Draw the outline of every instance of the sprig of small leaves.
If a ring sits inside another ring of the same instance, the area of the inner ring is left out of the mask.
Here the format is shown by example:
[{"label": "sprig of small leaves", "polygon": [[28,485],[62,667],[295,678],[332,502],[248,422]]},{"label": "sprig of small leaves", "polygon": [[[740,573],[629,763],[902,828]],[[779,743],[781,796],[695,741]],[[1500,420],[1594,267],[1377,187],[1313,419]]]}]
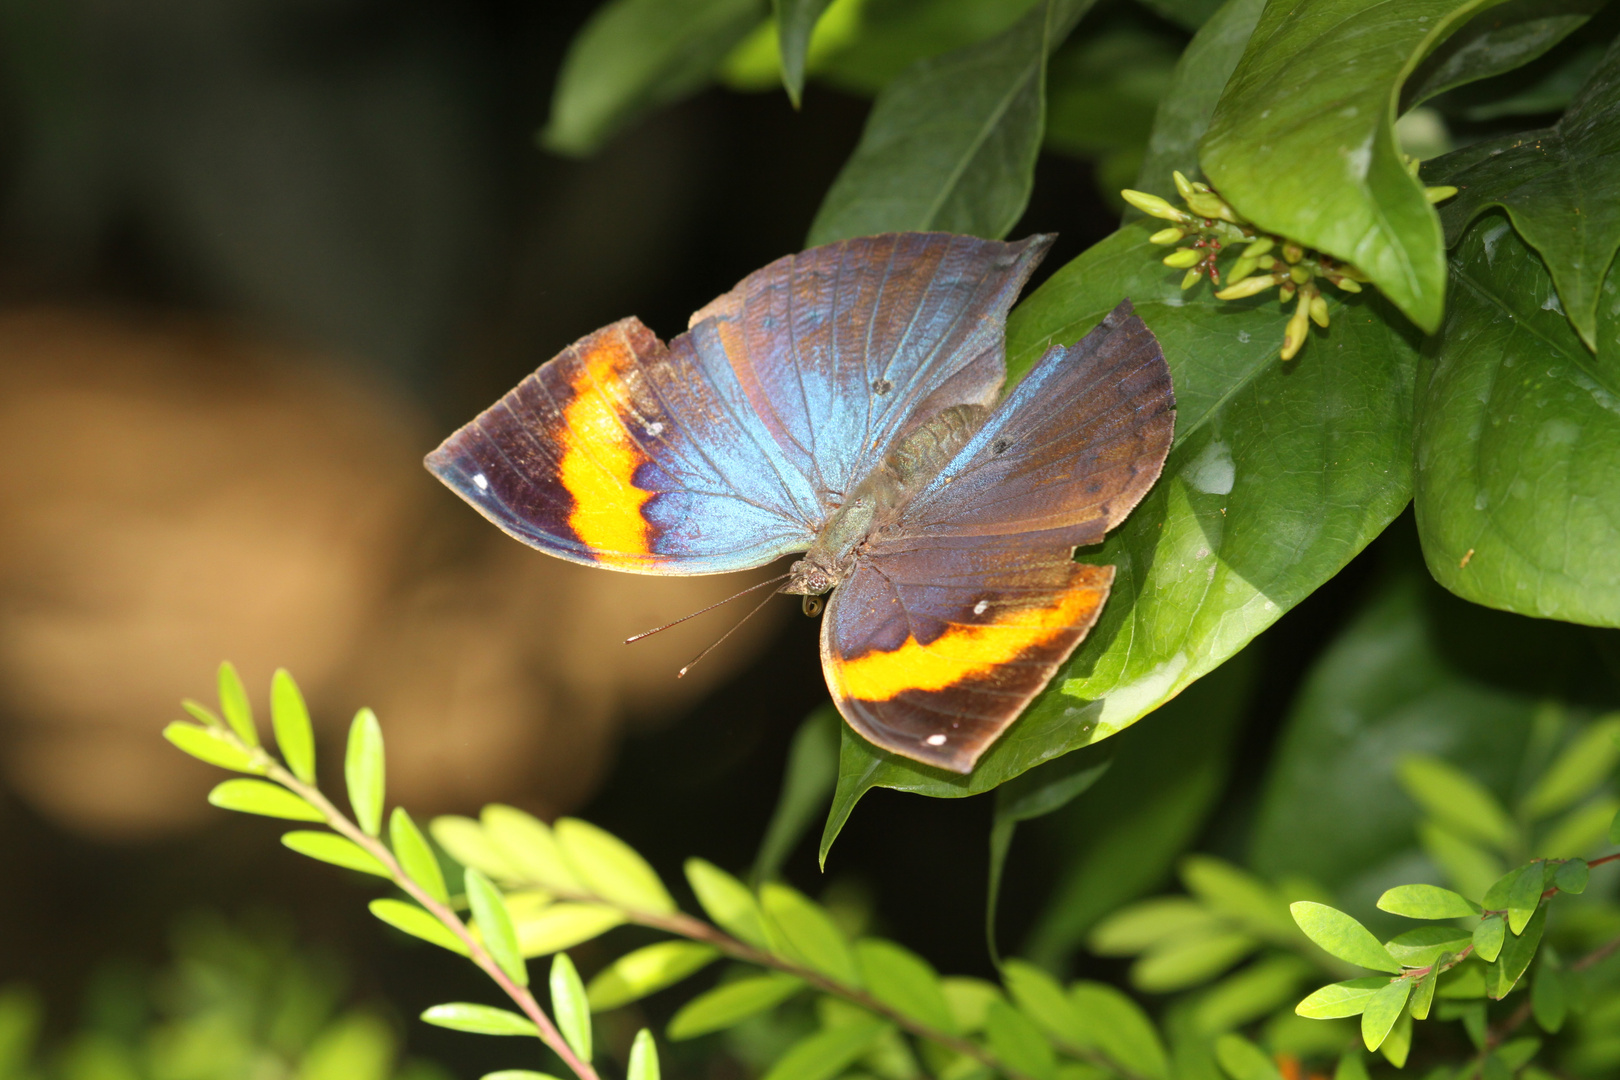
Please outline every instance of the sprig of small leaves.
[{"label": "sprig of small leaves", "polygon": [[[1162,260],[1169,267],[1186,270],[1181,289],[1190,289],[1206,276],[1217,289],[1216,299],[1241,300],[1276,288],[1283,305],[1298,300],[1286,327],[1280,356],[1284,361],[1293,359],[1305,343],[1311,322],[1324,329],[1329,325],[1329,309],[1319,281],[1326,281],[1345,293],[1358,293],[1369,278],[1354,266],[1279,235],[1264,232],[1237,212],[1209,184],[1191,181],[1177,170],[1173,177],[1185,211],[1150,193],[1127,189],[1120,194],[1132,207],[1173,224],[1150,237],[1150,242],[1163,246],[1183,244]],[[1438,202],[1457,193],[1454,187],[1426,188],[1431,202]],[[1240,253],[1226,269],[1223,289],[1219,256],[1235,250]]]},{"label": "sprig of small leaves", "polygon": [[[196,702],[185,705],[196,721],[170,724],[164,735],[187,753],[222,767],[257,775],[219,784],[210,800],[226,809],[328,825],[328,830],[297,830],[282,837],[288,847],[320,860],[392,880],[410,897],[372,900],[371,912],[394,928],[474,960],[521,1009],[521,1013],[465,1001],[433,1006],[421,1018],[440,1026],[480,1034],[538,1036],[583,1080],[595,1080],[591,1018],[681,982],[725,957],[744,970],[684,1004],[668,1024],[667,1037],[677,1041],[727,1029],[805,994],[816,994],[820,1028],[785,1049],[768,1080],[810,1080],[895,1050],[919,1056],[936,1077],[963,1077],[986,1068],[1012,1080],[1051,1080],[1064,1060],[1128,1080],[1170,1080],[1169,1059],[1155,1025],[1130,997],[1105,984],[1078,980],[1066,986],[1036,966],[1015,959],[1003,966],[1004,987],[972,978],[941,978],[926,961],[891,940],[848,937],[827,909],[787,885],[770,881],[755,889],[703,859],[687,860],[686,878],[711,923],[681,911],[656,872],[629,844],[588,822],[565,817],[550,825],[512,806],[487,806],[479,818],[440,817],[427,830],[440,849],[462,866],[470,925],[457,914],[434,848],[402,806],[385,815],[384,740],[377,716],[363,709],[351,725],[344,772],[353,821],[313,786],[313,737],[306,708],[290,676],[278,671],[272,693],[276,738],[296,775],[257,743],[247,696],[228,664],[221,671],[223,721]],[[565,951],[627,922],[664,932],[675,938],[635,949],[583,981]],[[657,1080],[657,1057],[651,1033],[643,1030],[631,1051],[629,1080]],[[527,959],[550,955],[550,1018],[529,991]],[[485,1080],[534,1080],[540,1073],[508,1069]]]}]

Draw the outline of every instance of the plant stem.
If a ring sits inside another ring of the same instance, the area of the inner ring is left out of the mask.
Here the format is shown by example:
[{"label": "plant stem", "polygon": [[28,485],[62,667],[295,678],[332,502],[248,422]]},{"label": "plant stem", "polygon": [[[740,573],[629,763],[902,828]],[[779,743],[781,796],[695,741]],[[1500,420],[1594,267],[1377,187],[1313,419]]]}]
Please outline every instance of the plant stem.
[{"label": "plant stem", "polygon": [[317,788],[299,780],[262,749],[250,752],[258,756],[269,777],[307,801],[322,813],[332,829],[366,850],[388,870],[394,882],[460,939],[467,948],[472,960],[489,975],[535,1025],[543,1042],[556,1053],[581,1080],[601,1080],[592,1065],[574,1052],[527,988],[512,980],[451,908],[432,897],[406,874],[386,844],[367,834],[352,822]]}]

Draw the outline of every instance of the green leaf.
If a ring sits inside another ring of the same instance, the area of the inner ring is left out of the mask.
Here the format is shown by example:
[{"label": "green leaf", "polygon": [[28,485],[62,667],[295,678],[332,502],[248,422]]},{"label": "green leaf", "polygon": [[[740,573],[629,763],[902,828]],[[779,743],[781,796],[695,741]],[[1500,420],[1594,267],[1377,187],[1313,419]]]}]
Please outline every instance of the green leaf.
[{"label": "green leaf", "polygon": [[486,949],[504,973],[521,987],[529,984],[528,972],[520,949],[514,924],[500,891],[477,868],[467,868],[464,878],[467,896],[473,919]]},{"label": "green leaf", "polygon": [[1296,1006],[1295,1011],[1300,1016],[1315,1019],[1339,1018],[1359,1015],[1364,1011],[1375,995],[1390,985],[1390,979],[1382,977],[1364,977],[1331,984],[1323,987],[1308,996]]},{"label": "green leaf", "polygon": [[1234,973],[1198,995],[1192,1013],[1194,1027],[1210,1036],[1233,1030],[1270,1015],[1297,995],[1300,984],[1316,973],[1315,966],[1296,956],[1283,954],[1264,957]]},{"label": "green leaf", "polygon": [[294,775],[305,784],[314,784],[316,780],[314,735],[309,713],[300,690],[290,673],[285,668],[278,668],[272,677],[271,692],[272,726],[281,755]]},{"label": "green leaf", "polygon": [[725,983],[700,995],[683,1006],[670,1021],[666,1034],[671,1040],[680,1041],[727,1028],[783,1002],[804,988],[804,982],[798,978],[778,973],[768,974]]},{"label": "green leaf", "polygon": [[1474,930],[1472,938],[1476,954],[1488,963],[1496,960],[1506,939],[1506,925],[1504,920],[1499,914],[1485,919]]},{"label": "green leaf", "polygon": [[760,948],[770,948],[762,913],[754,896],[739,880],[705,860],[691,857],[685,864],[687,880],[703,909],[716,924],[740,940]]},{"label": "green leaf", "polygon": [[1284,900],[1256,876],[1230,863],[1212,856],[1194,854],[1182,859],[1180,875],[1189,892],[1202,900],[1212,910],[1227,915],[1251,931],[1279,944],[1291,944],[1296,940],[1294,923]]},{"label": "green leaf", "polygon": [[484,836],[493,850],[497,864],[506,868],[505,874],[494,874],[498,879],[511,874],[512,879],[554,890],[573,893],[586,893],[587,887],[572,867],[552,829],[539,819],[524,811],[500,804],[491,804],[484,808],[480,816]]},{"label": "green leaf", "polygon": [[594,903],[561,902],[548,905],[535,913],[513,917],[519,950],[524,957],[533,957],[547,955],[595,938],[625,922],[625,916],[614,908]]},{"label": "green leaf", "polygon": [[1459,836],[1448,828],[1429,820],[1419,822],[1417,830],[1421,846],[1434,862],[1441,866],[1453,883],[1470,895],[1482,895],[1493,881],[1500,877],[1503,871],[1502,861],[1490,852]]},{"label": "green leaf", "polygon": [[1298,901],[1289,906],[1292,916],[1303,932],[1317,945],[1334,957],[1365,968],[1399,974],[1401,966],[1367,929],[1352,917],[1327,905],[1309,901]]},{"label": "green leaf", "polygon": [[830,1080],[840,1074],[893,1028],[875,1017],[861,1017],[805,1037],[788,1049],[764,1076],[763,1080]]},{"label": "green leaf", "polygon": [[1352,1046],[1344,1051],[1340,1058],[1335,1071],[1334,1080],[1369,1080],[1369,1076],[1359,1048]]},{"label": "green leaf", "polygon": [[800,106],[811,39],[815,26],[832,0],[773,0],[773,7],[778,28],[782,82],[795,108]]},{"label": "green leaf", "polygon": [[1215,1041],[1216,1058],[1222,1069],[1233,1080],[1281,1080],[1281,1075],[1271,1058],[1255,1044],[1239,1035],[1225,1034]]},{"label": "green leaf", "polygon": [[223,720],[211,709],[199,702],[188,698],[181,701],[182,708],[200,724],[206,727],[224,730],[227,726]]},{"label": "green leaf", "polygon": [[558,1029],[571,1049],[584,1061],[589,1062],[592,1057],[592,1035],[591,1012],[585,989],[576,968],[566,953],[560,952],[554,956],[549,977],[549,982],[554,1020]]},{"label": "green leaf", "polygon": [[1437,48],[1412,74],[1403,97],[1403,111],[1457,86],[1501,74],[1535,60],[1587,21],[1606,0],[1512,0],[1479,13]]},{"label": "green leaf", "polygon": [[718,958],[721,953],[712,946],[688,941],[665,941],[646,946],[621,957],[593,976],[585,992],[592,1012],[603,1012],[621,1007],[682,980],[700,970]]},{"label": "green leaf", "polygon": [[1437,992],[1437,996],[1443,999],[1471,999],[1484,997],[1485,991],[1485,965],[1481,963],[1466,963],[1447,973],[1444,984]]},{"label": "green leaf", "polygon": [[1471,941],[1471,932],[1452,927],[1438,926],[1425,926],[1399,934],[1385,944],[1385,949],[1405,967],[1423,967],[1435,964],[1444,955],[1457,952]]},{"label": "green leaf", "polygon": [[263,773],[264,769],[253,761],[247,754],[214,729],[206,728],[180,721],[174,721],[164,727],[163,736],[182,751],[208,764],[240,772]]},{"label": "green leaf", "polygon": [[1584,859],[1574,858],[1559,865],[1555,871],[1553,883],[1561,892],[1577,895],[1585,891],[1589,880],[1589,865]]},{"label": "green leaf", "polygon": [[1418,978],[1414,986],[1408,1005],[1408,1011],[1414,1019],[1426,1019],[1429,1014],[1438,981],[1440,967],[1452,960],[1453,954],[1445,953],[1438,957],[1427,973]]},{"label": "green leaf", "polygon": [[1479,914],[1480,907],[1451,890],[1427,884],[1413,884],[1394,887],[1385,891],[1377,902],[1378,909],[1415,919],[1449,919],[1470,917]]},{"label": "green leaf", "polygon": [[449,900],[447,887],[438,861],[426,839],[403,807],[395,807],[390,817],[390,837],[392,850],[406,875],[434,899],[447,904]]},{"label": "green leaf", "polygon": [[324,815],[301,797],[281,786],[267,781],[243,778],[225,781],[213,788],[208,797],[210,804],[226,809],[291,820],[324,821]]},{"label": "green leaf", "polygon": [[1495,961],[1486,972],[1486,996],[1499,1000],[1509,993],[1528,967],[1539,945],[1546,918],[1546,905],[1540,906],[1519,935],[1508,937]]},{"label": "green leaf", "polygon": [[538,1037],[538,1030],[532,1021],[523,1016],[507,1010],[479,1004],[458,1002],[433,1006],[423,1012],[420,1018],[430,1024],[459,1031],[482,1034]]},{"label": "green leaf", "polygon": [[1098,1050],[1136,1076],[1156,1080],[1168,1080],[1171,1074],[1170,1063],[1156,1028],[1139,1005],[1118,988],[1100,982],[1080,981],[1070,985],[1069,997],[1075,1011],[1086,1025],[1081,1048]]},{"label": "green leaf", "polygon": [[369,909],[378,919],[405,933],[464,956],[470,955],[468,947],[458,936],[431,914],[417,904],[393,898],[380,898],[370,902]]},{"label": "green leaf", "polygon": [[574,818],[559,818],[553,827],[553,831],[571,866],[590,891],[608,902],[634,910],[654,914],[669,914],[677,910],[674,902],[651,866],[631,847],[615,836],[589,823]]},{"label": "green leaf", "polygon": [[797,730],[790,748],[785,773],[777,803],[755,859],[751,880],[761,882],[779,877],[781,867],[815,819],[824,813],[837,780],[841,719],[836,709],[829,703],[810,713]]},{"label": "green leaf", "polygon": [[478,821],[459,815],[443,815],[429,822],[429,833],[441,848],[456,862],[466,866],[475,866],[493,879],[508,882],[520,881],[522,876],[493,844]]},{"label": "green leaf", "polygon": [[1309,0],[1297,5],[1269,4],[1210,121],[1199,155],[1206,174],[1227,202],[1258,226],[1357,265],[1415,324],[1432,333],[1440,325],[1446,281],[1445,251],[1438,218],[1419,183],[1406,171],[1394,130],[1399,89],[1415,66],[1472,13],[1501,0],[1408,0],[1400,4],[1367,4],[1360,0]]},{"label": "green leaf", "polygon": [[993,983],[972,977],[953,976],[941,979],[941,990],[946,1000],[953,1022],[953,1028],[960,1034],[972,1034],[982,1030],[991,1002],[1004,998],[1001,989]]},{"label": "green leaf", "polygon": [[1553,858],[1574,858],[1604,844],[1607,827],[1620,807],[1620,798],[1605,795],[1579,806],[1549,824],[1547,831],[1532,845],[1535,854]]},{"label": "green leaf", "polygon": [[855,963],[842,933],[824,910],[797,891],[777,883],[766,883],[761,889],[760,898],[773,951],[849,986],[861,986]]},{"label": "green leaf", "polygon": [[810,230],[807,246],[889,231],[946,231],[993,238],[1005,236],[1022,216],[1033,182],[1033,171],[1042,136],[1047,55],[1063,40],[1093,0],[1045,0],[1003,34],[945,55],[919,61],[879,93],[856,149],[831,186]]},{"label": "green leaf", "polygon": [[1086,1026],[1060,984],[1047,972],[1025,961],[1012,959],[1002,964],[1002,976],[1010,996],[1020,1009],[1052,1038],[1070,1046],[1084,1046]]},{"label": "green leaf", "polygon": [[1522,933],[1526,925],[1540,905],[1545,885],[1545,863],[1535,862],[1521,869],[1510,889],[1507,904],[1509,930],[1516,935]]},{"label": "green leaf", "polygon": [[[1409,1008],[1400,1012],[1390,1030],[1381,1043],[1378,1050],[1397,1068],[1403,1068],[1410,1051],[1413,1022],[1413,1017]],[[1364,1040],[1367,1016],[1363,1013]]]},{"label": "green leaf", "polygon": [[955,1023],[940,984],[940,977],[924,959],[893,942],[874,938],[858,940],[853,947],[863,984],[871,996],[903,1015],[939,1031],[955,1034]]},{"label": "green leaf", "polygon": [[1620,714],[1610,714],[1587,725],[1565,748],[1525,795],[1521,805],[1523,812],[1534,819],[1542,819],[1569,808],[1593,792],[1606,781],[1620,762]]},{"label": "green leaf", "polygon": [[227,724],[248,747],[256,747],[260,745],[250,703],[244,686],[233,664],[227,661],[221,664],[218,670],[218,689],[221,711]]},{"label": "green leaf", "polygon": [[1569,993],[1564,972],[1545,955],[1538,967],[1531,986],[1531,1000],[1532,1012],[1537,1024],[1550,1035],[1560,1031],[1569,1011]]},{"label": "green leaf", "polygon": [[1557,126],[1479,142],[1434,161],[1424,174],[1431,182],[1455,185],[1460,191],[1441,211],[1448,241],[1454,244],[1471,221],[1490,206],[1505,209],[1519,235],[1540,255],[1557,290],[1558,308],[1566,316],[1588,348],[1598,351],[1598,306],[1604,280],[1620,246],[1620,207],[1609,195],[1620,158],[1620,47],[1613,46]]},{"label": "green leaf", "polygon": [[357,822],[367,835],[376,836],[380,833],[384,804],[385,782],[384,748],[380,725],[374,713],[368,708],[362,708],[356,715],[350,727],[345,763],[345,775],[349,798]]},{"label": "green leaf", "polygon": [[656,1044],[650,1029],[643,1028],[637,1034],[632,1044],[626,1071],[626,1080],[660,1080],[660,1067]]},{"label": "green leaf", "polygon": [[765,16],[762,0],[613,0],[598,7],[571,44],[560,71],[547,124],[540,137],[543,145],[556,153],[581,156],[592,153],[608,139],[646,113],[690,95],[705,85],[725,55]]},{"label": "green leaf", "polygon": [[[1195,178],[1199,176],[1197,149],[1222,93],[1237,66],[1265,6],[1265,0],[1227,0],[1199,30],[1180,57],[1168,89],[1160,101],[1149,138],[1147,150],[1134,188],[1168,198],[1177,195],[1172,177],[1174,170]],[[1133,208],[1126,213],[1127,222],[1141,216]]]},{"label": "green leaf", "polygon": [[1185,933],[1194,932],[1206,933],[1220,925],[1221,920],[1198,902],[1182,896],[1165,896],[1152,898],[1129,906],[1100,921],[1090,934],[1087,943],[1089,950],[1102,956],[1124,956],[1136,954],[1150,947]]},{"label": "green leaf", "polygon": [[1009,368],[1020,373],[1052,343],[1076,341],[1128,294],[1165,351],[1179,402],[1174,443],[1161,478],[1130,517],[1083,560],[1115,567],[1115,581],[1100,620],[1050,686],[964,778],[884,754],[846,733],[838,788],[823,837],[824,852],[862,793],[877,785],[939,797],[960,797],[990,789],[1046,760],[1113,735],[1164,703],[1235,654],[1255,635],[1335,573],[1394,517],[1409,499],[1410,427],[1406,393],[1415,359],[1409,343],[1389,324],[1390,313],[1370,292],[1332,309],[1333,341],[1318,354],[1324,362],[1282,366],[1275,359],[1284,320],[1274,307],[1217,301],[1201,286],[1186,294],[1154,256],[1150,224],[1136,223],[1117,232],[1060,270],[1011,314],[1008,332]]},{"label": "green leaf", "polygon": [[1620,413],[1612,403],[1620,388],[1620,333],[1600,341],[1600,355],[1594,361],[1562,315],[1545,266],[1497,210],[1476,221],[1451,256],[1453,286],[1449,315],[1436,347],[1425,353],[1415,418],[1416,515],[1428,568],[1444,587],[1473,602],[1538,617],[1607,626],[1620,625],[1620,559],[1616,559],[1614,521],[1620,518],[1620,489],[1611,480],[1620,470]]},{"label": "green leaf", "polygon": [[358,845],[344,837],[329,832],[302,830],[296,830],[283,835],[282,843],[291,850],[315,859],[349,869],[387,878],[392,876],[384,864]]},{"label": "green leaf", "polygon": [[986,1019],[985,1033],[991,1052],[1011,1069],[1039,1080],[1055,1080],[1057,1062],[1053,1049],[1032,1020],[1019,1010],[1004,1001],[997,1000],[990,1004]]},{"label": "green leaf", "polygon": [[1377,1051],[1388,1036],[1403,1013],[1412,988],[1411,980],[1399,979],[1391,982],[1372,996],[1362,1011],[1361,1032],[1364,1044],[1369,1051]]},{"label": "green leaf", "polygon": [[1164,941],[1145,952],[1131,968],[1131,981],[1137,988],[1150,993],[1167,993],[1202,984],[1219,975],[1261,947],[1261,942],[1250,933],[1227,929],[1201,933],[1196,932]]},{"label": "green leaf", "polygon": [[1507,812],[1490,792],[1472,777],[1445,761],[1424,755],[1413,755],[1402,760],[1399,767],[1400,780],[1407,793],[1430,815],[1458,833],[1503,848],[1513,844],[1515,831]]}]

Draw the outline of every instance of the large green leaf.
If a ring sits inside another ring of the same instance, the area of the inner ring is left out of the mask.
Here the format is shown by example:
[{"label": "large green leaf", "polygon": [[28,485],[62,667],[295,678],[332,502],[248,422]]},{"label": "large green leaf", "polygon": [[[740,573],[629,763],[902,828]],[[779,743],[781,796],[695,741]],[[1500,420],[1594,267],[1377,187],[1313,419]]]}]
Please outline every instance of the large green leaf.
[{"label": "large green leaf", "polygon": [[813,30],[832,0],[773,0],[773,9],[778,29],[782,82],[795,107],[799,106],[804,84],[807,57]]},{"label": "large green leaf", "polygon": [[[1614,180],[1620,165],[1620,45],[1612,48],[1556,126],[1477,143],[1436,160],[1425,170],[1436,182],[1458,186],[1460,193],[1441,210],[1448,242],[1454,244],[1477,215],[1493,205],[1505,208],[1519,234],[1542,256],[1557,289],[1555,309],[1561,308],[1589,348],[1597,349],[1598,307],[1602,285],[1620,245],[1620,196]],[[1606,381],[1611,388],[1620,384],[1620,366],[1609,364]]]},{"label": "large green leaf", "polygon": [[[1197,149],[1223,91],[1236,68],[1265,6],[1265,0],[1228,0],[1197,32],[1177,63],[1169,89],[1160,100],[1135,188],[1167,198],[1177,195],[1171,174],[1178,170],[1189,176],[1199,176]],[[1140,216],[1140,211],[1128,210],[1127,220]]]},{"label": "large green leaf", "polygon": [[999,238],[1013,228],[1027,204],[1044,125],[1046,60],[1094,0],[1046,0],[1001,35],[948,54],[919,61],[883,90],[875,103],[859,144],[828,192],[810,230],[808,245],[891,231],[936,230]]},{"label": "large green leaf", "polygon": [[764,0],[610,0],[597,9],[571,45],[561,69],[541,141],[549,150],[572,155],[589,154],[629,123],[646,112],[693,93],[708,81],[718,63],[766,15]]},{"label": "large green leaf", "polygon": [[1618,306],[1614,277],[1607,282],[1598,357],[1590,355],[1561,313],[1548,269],[1498,211],[1475,222],[1453,255],[1454,300],[1439,342],[1425,352],[1416,411],[1417,518],[1427,563],[1436,580],[1458,595],[1475,602],[1524,614],[1603,626],[1620,626],[1620,405],[1620,317],[1607,309]]},{"label": "large green leaf", "polygon": [[875,785],[951,798],[989,790],[1040,763],[1116,733],[1168,700],[1226,659],[1332,575],[1392,520],[1409,498],[1410,393],[1416,357],[1409,341],[1390,326],[1390,309],[1370,293],[1335,308],[1331,333],[1307,345],[1300,361],[1285,366],[1276,359],[1283,319],[1274,304],[1217,302],[1204,287],[1184,294],[1147,242],[1150,225],[1129,225],[1066,266],[1015,311],[1009,325],[1009,368],[1022,373],[1051,342],[1075,342],[1127,295],[1158,336],[1171,369],[1178,405],[1175,440],[1160,481],[1126,522],[1083,560],[1116,567],[1114,589],[1098,623],[1053,684],[964,777],[886,754],[846,731],[837,790],[823,839],[823,854],[862,793]]},{"label": "large green leaf", "polygon": [[1585,23],[1608,0],[1509,0],[1472,18],[1423,61],[1407,82],[1402,107],[1412,107],[1455,87],[1510,71],[1538,58]]},{"label": "large green leaf", "polygon": [[1420,184],[1406,171],[1395,134],[1396,105],[1405,80],[1419,62],[1472,15],[1502,0],[1404,0],[1400,3],[1370,3],[1366,0],[1271,0],[1213,116],[1200,153],[1203,170],[1230,205],[1263,228],[1357,264],[1412,321],[1431,332],[1440,325],[1445,291],[1446,267],[1439,221]]}]

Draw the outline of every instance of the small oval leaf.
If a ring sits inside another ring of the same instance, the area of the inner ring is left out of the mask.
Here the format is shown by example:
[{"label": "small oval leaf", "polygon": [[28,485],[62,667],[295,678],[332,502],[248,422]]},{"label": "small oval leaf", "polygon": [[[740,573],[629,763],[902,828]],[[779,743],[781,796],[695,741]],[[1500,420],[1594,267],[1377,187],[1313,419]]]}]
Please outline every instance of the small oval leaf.
[{"label": "small oval leaf", "polygon": [[300,781],[310,784],[316,783],[314,738],[312,725],[306,704],[299,688],[290,673],[283,667],[274,672],[271,688],[272,725],[278,747],[289,768]]},{"label": "small oval leaf", "polygon": [[884,1035],[893,1030],[892,1026],[872,1017],[862,1016],[808,1036],[789,1048],[764,1076],[763,1080],[831,1080],[841,1074]]},{"label": "small oval leaf", "polygon": [[460,815],[445,815],[433,819],[429,825],[429,831],[435,841],[458,863],[477,868],[493,879],[505,883],[521,882],[523,876],[494,844],[479,821]]},{"label": "small oval leaf", "polygon": [[213,805],[225,809],[290,820],[311,821],[324,821],[324,815],[301,797],[281,786],[264,780],[242,778],[224,781],[209,792],[208,801]]},{"label": "small oval leaf", "polygon": [[999,1000],[992,1003],[987,1013],[985,1031],[992,1052],[1011,1069],[1039,1080],[1054,1080],[1057,1066],[1055,1054],[1050,1043],[1031,1019],[1007,1002]]},{"label": "small oval leaf", "polygon": [[637,1034],[632,1044],[626,1072],[626,1080],[660,1080],[660,1065],[655,1041],[650,1030],[643,1028]]},{"label": "small oval leaf", "polygon": [[760,948],[770,948],[760,908],[752,893],[737,878],[702,859],[692,858],[685,863],[686,876],[701,906],[716,924],[740,940]]},{"label": "small oval leaf", "polygon": [[1589,865],[1584,859],[1574,858],[1559,865],[1554,876],[1554,885],[1563,892],[1578,895],[1586,889],[1589,879]]},{"label": "small oval leaf", "polygon": [[767,883],[760,891],[761,905],[767,920],[766,929],[772,940],[773,951],[849,986],[860,987],[859,975],[843,934],[825,911],[798,891],[778,883]]},{"label": "small oval leaf", "polygon": [[380,898],[370,902],[369,909],[375,917],[400,931],[464,956],[469,956],[470,952],[465,942],[430,913],[416,904],[393,898]]},{"label": "small oval leaf", "polygon": [[519,949],[517,936],[512,919],[500,891],[478,870],[469,867],[464,876],[466,891],[473,918],[487,950],[505,974],[520,986],[527,986],[529,981],[527,969]]},{"label": "small oval leaf", "polygon": [[1327,905],[1309,901],[1299,901],[1290,906],[1291,913],[1303,932],[1324,951],[1344,961],[1366,968],[1399,974],[1401,967],[1369,931],[1352,917]]},{"label": "small oval leaf", "polygon": [[538,1037],[538,1030],[534,1023],[524,1016],[507,1010],[474,1003],[457,1002],[437,1005],[424,1011],[420,1018],[427,1023],[454,1030],[481,1034]]},{"label": "small oval leaf", "polygon": [[1360,1015],[1375,994],[1389,984],[1390,979],[1382,977],[1365,977],[1327,985],[1312,993],[1297,1005],[1295,1011],[1300,1016],[1315,1019],[1331,1019]]},{"label": "small oval leaf", "polygon": [[240,739],[249,747],[257,747],[259,742],[251,707],[245,688],[233,664],[228,661],[221,664],[218,670],[218,689],[221,708],[225,721]]},{"label": "small oval leaf", "polygon": [[1379,897],[1377,905],[1381,910],[1411,918],[1436,920],[1468,917],[1480,914],[1480,907],[1452,890],[1425,884],[1410,884],[1389,889]]},{"label": "small oval leaf", "polygon": [[357,822],[367,835],[376,836],[380,832],[384,805],[385,783],[384,746],[379,722],[372,710],[363,707],[356,715],[351,725],[345,762],[345,774],[349,800]]},{"label": "small oval leaf", "polygon": [[534,816],[510,806],[490,804],[480,814],[485,836],[510,868],[527,884],[534,884],[552,890],[574,893],[585,893],[587,888],[574,871],[551,828]]},{"label": "small oval leaf", "polygon": [[925,960],[895,943],[880,939],[865,939],[855,943],[854,951],[864,985],[872,996],[902,1015],[940,1031],[955,1034],[955,1024],[941,987],[939,976]]},{"label": "small oval leaf", "polygon": [[206,763],[227,769],[249,773],[262,774],[265,770],[255,763],[250,756],[216,730],[175,720],[164,727],[162,734],[165,738],[182,751]]},{"label": "small oval leaf", "polygon": [[558,902],[548,905],[533,913],[514,918],[519,950],[524,957],[533,957],[548,955],[592,939],[626,922],[623,914],[613,908],[593,903]]},{"label": "small oval leaf", "polygon": [[666,1034],[672,1040],[678,1041],[693,1038],[729,1027],[787,1000],[807,985],[800,979],[777,972],[723,984],[695,998],[680,1009],[670,1021]]},{"label": "small oval leaf", "polygon": [[1369,1051],[1378,1050],[1403,1013],[1412,988],[1412,982],[1406,979],[1392,980],[1388,985],[1374,994],[1362,1012],[1361,1031],[1364,1043]]},{"label": "small oval leaf", "polygon": [[1474,931],[1472,939],[1475,953],[1488,963],[1496,960],[1502,948],[1506,935],[1506,925],[1500,914],[1484,919]]},{"label": "small oval leaf", "polygon": [[554,824],[553,832],[574,871],[592,893],[611,903],[634,910],[657,914],[667,914],[676,911],[676,906],[655,871],[634,849],[614,835],[587,822],[571,818],[561,818]]},{"label": "small oval leaf", "polygon": [[448,904],[448,891],[439,863],[426,839],[403,807],[395,807],[390,816],[390,839],[393,852],[407,876],[434,899]]},{"label": "small oval leaf", "polygon": [[581,1059],[588,1062],[592,1057],[592,1035],[590,1006],[578,972],[567,954],[559,952],[553,959],[549,981],[555,1023],[568,1044]]},{"label": "small oval leaf", "polygon": [[682,980],[700,970],[719,957],[719,951],[712,946],[687,941],[666,941],[643,947],[620,958],[594,976],[587,988],[587,998],[592,1012],[601,1012],[621,1007]]},{"label": "small oval leaf", "polygon": [[349,869],[387,878],[393,877],[384,864],[358,845],[346,838],[333,833],[307,830],[299,830],[283,834],[282,843],[291,850],[318,860]]}]

